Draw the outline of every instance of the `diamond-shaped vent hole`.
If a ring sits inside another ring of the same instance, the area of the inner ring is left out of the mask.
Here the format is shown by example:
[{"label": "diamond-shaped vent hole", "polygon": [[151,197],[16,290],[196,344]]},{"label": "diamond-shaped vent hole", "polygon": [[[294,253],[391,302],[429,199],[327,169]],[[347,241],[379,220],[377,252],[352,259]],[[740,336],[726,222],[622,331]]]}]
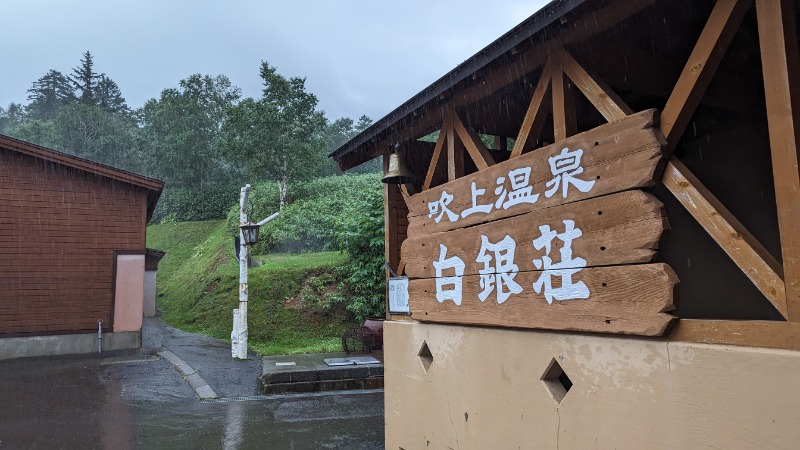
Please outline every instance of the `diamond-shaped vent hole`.
[{"label": "diamond-shaped vent hole", "polygon": [[425,372],[427,372],[433,362],[433,356],[426,341],[424,341],[419,351],[417,356],[418,356],[424,368]]},{"label": "diamond-shaped vent hole", "polygon": [[541,380],[550,393],[556,403],[560,404],[567,393],[571,388],[573,384],[571,380],[555,358],[554,358],[541,378]]}]

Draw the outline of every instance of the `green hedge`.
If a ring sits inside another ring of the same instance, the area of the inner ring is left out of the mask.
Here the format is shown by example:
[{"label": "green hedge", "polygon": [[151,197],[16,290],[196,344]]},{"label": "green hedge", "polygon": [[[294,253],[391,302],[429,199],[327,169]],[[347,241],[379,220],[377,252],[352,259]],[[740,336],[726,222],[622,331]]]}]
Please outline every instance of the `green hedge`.
[{"label": "green hedge", "polygon": [[225,219],[231,204],[238,203],[240,188],[235,186],[212,185],[204,187],[181,188],[168,186],[164,189],[150,223],[197,221]]}]

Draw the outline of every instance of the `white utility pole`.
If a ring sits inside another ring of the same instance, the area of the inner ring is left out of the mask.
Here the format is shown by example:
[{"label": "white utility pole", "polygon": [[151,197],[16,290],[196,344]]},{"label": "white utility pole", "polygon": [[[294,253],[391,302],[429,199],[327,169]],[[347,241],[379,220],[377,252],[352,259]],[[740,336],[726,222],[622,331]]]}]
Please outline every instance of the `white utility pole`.
[{"label": "white utility pole", "polygon": [[[239,269],[239,308],[233,311],[233,331],[231,336],[232,344],[232,357],[236,359],[247,359],[248,327],[247,313],[248,301],[248,275],[249,249],[245,242],[244,237],[240,227]],[[247,204],[250,185],[248,184],[241,189],[240,202],[240,226],[248,224],[248,219]]]}]

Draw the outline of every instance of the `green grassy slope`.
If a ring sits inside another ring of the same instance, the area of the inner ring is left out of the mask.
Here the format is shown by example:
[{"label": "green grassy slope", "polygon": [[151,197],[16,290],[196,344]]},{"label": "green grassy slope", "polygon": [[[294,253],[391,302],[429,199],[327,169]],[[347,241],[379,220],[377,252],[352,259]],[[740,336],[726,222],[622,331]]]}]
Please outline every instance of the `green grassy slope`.
[{"label": "green grassy slope", "polygon": [[[148,227],[147,247],[165,250],[166,254],[158,268],[157,305],[163,312],[163,319],[171,325],[181,329],[229,340],[232,324],[232,309],[238,307],[238,265],[234,262],[232,237],[226,232],[224,221],[206,221],[152,225]],[[331,282],[335,268],[344,262],[345,256],[337,252],[290,255],[286,254],[268,255],[256,258],[265,264],[249,270],[249,345],[261,354],[277,354],[334,351],[341,350],[340,336],[351,325],[341,305],[321,307],[318,302],[309,301],[309,281],[321,279],[329,280],[326,291],[335,293],[335,284]]]}]

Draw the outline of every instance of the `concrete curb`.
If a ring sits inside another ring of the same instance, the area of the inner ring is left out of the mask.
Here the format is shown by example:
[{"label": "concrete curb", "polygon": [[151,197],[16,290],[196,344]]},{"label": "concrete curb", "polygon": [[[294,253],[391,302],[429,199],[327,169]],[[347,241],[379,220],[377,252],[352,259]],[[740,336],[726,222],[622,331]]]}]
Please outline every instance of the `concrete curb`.
[{"label": "concrete curb", "polygon": [[167,350],[156,353],[161,357],[170,362],[173,366],[189,384],[201,400],[218,398],[218,396],[208,384],[192,367],[179,357],[173,353]]}]

